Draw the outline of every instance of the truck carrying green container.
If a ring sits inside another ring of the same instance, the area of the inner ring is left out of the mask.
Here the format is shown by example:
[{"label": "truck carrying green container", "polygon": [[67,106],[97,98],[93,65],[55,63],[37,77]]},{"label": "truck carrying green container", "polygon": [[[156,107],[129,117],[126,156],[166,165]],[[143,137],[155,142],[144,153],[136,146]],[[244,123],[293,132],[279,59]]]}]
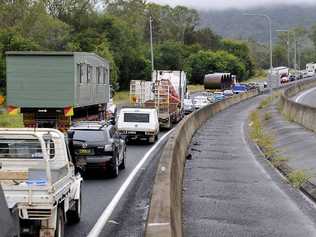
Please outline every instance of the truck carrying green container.
[{"label": "truck carrying green container", "polygon": [[110,97],[110,66],[107,60],[93,53],[79,52],[54,52],[28,51],[26,52],[6,52],[7,84],[7,106],[10,108],[20,108],[23,115],[24,123],[26,127],[47,127],[58,128],[63,130],[68,128],[73,120],[87,119],[91,120],[104,119],[106,105],[109,101]]}]

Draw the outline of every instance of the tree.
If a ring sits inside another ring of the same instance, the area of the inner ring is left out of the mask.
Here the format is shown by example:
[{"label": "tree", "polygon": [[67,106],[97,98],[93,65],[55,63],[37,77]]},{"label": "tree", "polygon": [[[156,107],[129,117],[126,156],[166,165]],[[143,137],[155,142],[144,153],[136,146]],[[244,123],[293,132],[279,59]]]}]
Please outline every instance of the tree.
[{"label": "tree", "polygon": [[185,47],[180,43],[178,42],[168,41],[158,45],[155,49],[155,60],[154,58],[155,66],[156,68],[162,70],[182,70],[183,68],[185,57]]},{"label": "tree", "polygon": [[285,66],[288,64],[287,49],[283,46],[279,44],[278,44],[274,46],[273,51],[273,63],[274,67]]},{"label": "tree", "polygon": [[221,38],[212,31],[211,29],[207,28],[201,28],[203,29],[198,29],[193,31],[187,32],[186,31],[185,38],[185,43],[188,44],[198,44],[202,46],[203,48],[211,50],[219,50],[221,41],[220,43]]},{"label": "tree", "polygon": [[244,75],[244,79],[246,79],[254,75],[255,71],[255,67],[254,62],[250,55],[250,51],[249,48],[246,43],[240,41],[227,39],[223,39],[221,42],[221,46],[222,50],[224,50],[234,55],[240,59],[242,61],[246,68],[246,74]]},{"label": "tree", "polygon": [[194,84],[199,83],[197,84],[202,84],[205,75],[210,73],[221,72],[227,72],[236,75],[239,80],[244,78],[246,72],[245,65],[234,55],[224,51],[219,51],[215,52],[211,51],[199,51],[199,52],[191,55],[188,59],[186,63],[185,68],[188,73],[188,78],[190,82]]}]

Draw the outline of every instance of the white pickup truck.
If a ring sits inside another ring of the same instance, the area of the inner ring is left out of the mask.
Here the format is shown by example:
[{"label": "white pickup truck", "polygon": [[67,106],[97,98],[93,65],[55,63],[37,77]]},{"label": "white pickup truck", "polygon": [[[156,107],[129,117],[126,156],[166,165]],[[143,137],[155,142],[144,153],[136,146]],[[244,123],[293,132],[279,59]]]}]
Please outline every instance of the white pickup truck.
[{"label": "white pickup truck", "polygon": [[64,224],[78,222],[81,215],[81,185],[82,179],[79,174],[75,175],[74,166],[71,159],[64,134],[56,129],[0,129],[0,181],[9,208],[18,215],[20,236],[64,237]]},{"label": "white pickup truck", "polygon": [[159,128],[159,122],[157,113],[157,109],[147,108],[123,108],[120,112],[117,124],[117,129],[119,133],[127,138],[127,140],[140,139],[148,139],[149,143],[153,143],[158,140]]}]

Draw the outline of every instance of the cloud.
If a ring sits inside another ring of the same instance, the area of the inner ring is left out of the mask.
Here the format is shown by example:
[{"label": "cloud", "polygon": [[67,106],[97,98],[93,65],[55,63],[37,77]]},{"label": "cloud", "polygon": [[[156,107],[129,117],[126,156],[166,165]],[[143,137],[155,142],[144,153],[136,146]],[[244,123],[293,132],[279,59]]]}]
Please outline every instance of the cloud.
[{"label": "cloud", "polygon": [[311,4],[316,5],[316,1],[314,0],[192,0],[150,0],[150,2],[153,2],[161,4],[167,4],[173,6],[179,5],[183,5],[199,9],[215,9],[238,8],[242,8],[240,9],[246,8],[266,6],[273,5],[294,5],[292,4],[302,5]]}]

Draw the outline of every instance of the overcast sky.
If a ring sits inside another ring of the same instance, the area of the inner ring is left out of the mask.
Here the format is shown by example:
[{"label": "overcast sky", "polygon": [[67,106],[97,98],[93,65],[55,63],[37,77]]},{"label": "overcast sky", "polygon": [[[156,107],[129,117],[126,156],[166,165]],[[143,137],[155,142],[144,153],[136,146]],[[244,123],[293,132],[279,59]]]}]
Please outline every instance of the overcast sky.
[{"label": "overcast sky", "polygon": [[179,5],[183,5],[192,7],[200,9],[214,9],[237,8],[245,8],[252,7],[269,5],[276,4],[280,5],[281,4],[297,4],[301,5],[308,4],[315,4],[316,6],[316,0],[149,0],[150,2],[154,2],[162,4],[167,4],[172,6]]}]

